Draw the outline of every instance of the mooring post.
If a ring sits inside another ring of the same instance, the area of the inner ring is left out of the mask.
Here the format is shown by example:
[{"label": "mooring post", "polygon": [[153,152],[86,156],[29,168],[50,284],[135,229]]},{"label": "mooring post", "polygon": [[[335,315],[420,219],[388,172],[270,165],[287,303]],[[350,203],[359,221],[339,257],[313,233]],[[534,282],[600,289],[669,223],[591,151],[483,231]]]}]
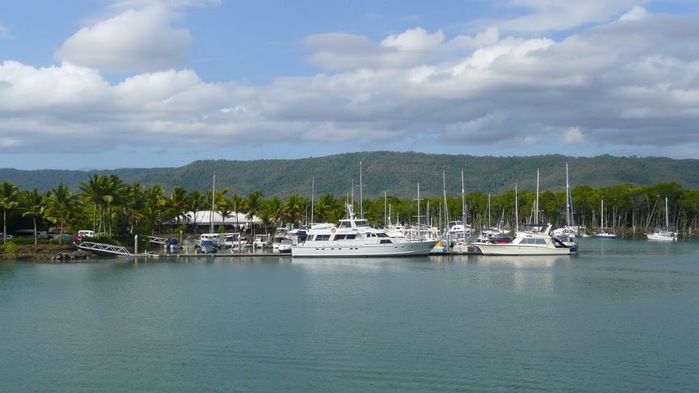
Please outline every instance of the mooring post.
[{"label": "mooring post", "polygon": [[134,241],[135,247],[134,246],[135,254],[136,255],[138,255],[138,236],[137,233],[134,237]]}]

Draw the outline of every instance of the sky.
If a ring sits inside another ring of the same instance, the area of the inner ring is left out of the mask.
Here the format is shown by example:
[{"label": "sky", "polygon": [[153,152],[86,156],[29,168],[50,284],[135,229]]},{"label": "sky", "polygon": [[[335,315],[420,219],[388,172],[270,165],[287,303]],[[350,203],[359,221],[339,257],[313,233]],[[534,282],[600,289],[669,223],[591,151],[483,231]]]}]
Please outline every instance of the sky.
[{"label": "sky", "polygon": [[361,151],[405,151],[483,156],[525,156],[553,154],[583,157],[602,155],[699,159],[699,3],[695,0],[588,0],[584,1],[530,0],[254,0],[25,0],[0,3],[0,168],[35,169],[97,169],[179,167],[197,160],[295,159]]}]

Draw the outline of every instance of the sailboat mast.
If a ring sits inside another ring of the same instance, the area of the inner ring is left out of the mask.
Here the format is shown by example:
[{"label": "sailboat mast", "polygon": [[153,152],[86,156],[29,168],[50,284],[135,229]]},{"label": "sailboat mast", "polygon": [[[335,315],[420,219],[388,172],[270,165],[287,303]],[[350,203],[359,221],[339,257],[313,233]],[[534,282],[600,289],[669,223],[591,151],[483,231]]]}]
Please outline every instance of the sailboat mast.
[{"label": "sailboat mast", "polygon": [[666,209],[665,225],[668,229],[669,227],[669,218],[668,203],[668,199],[669,198],[665,197],[665,211]]},{"label": "sailboat mast", "polygon": [[387,193],[388,192],[384,191],[384,227],[387,227],[390,223],[390,213],[388,209],[387,211],[388,206],[387,201]]},{"label": "sailboat mast", "polygon": [[570,195],[569,182],[568,167],[568,163],[566,163],[566,226],[571,226],[570,209]]},{"label": "sailboat mast", "polygon": [[488,194],[487,207],[487,215],[488,225],[488,229],[492,228],[491,225],[491,194]]},{"label": "sailboat mast", "polygon": [[353,177],[352,179],[351,190],[350,203],[353,209],[354,209],[354,202],[355,204],[354,197],[354,192],[355,182]]},{"label": "sailboat mast", "polygon": [[465,197],[464,176],[463,169],[461,172],[461,186],[462,206],[462,223],[464,228],[464,232],[466,229],[466,210]]},{"label": "sailboat mast", "polygon": [[601,216],[601,220],[600,222],[602,231],[604,231],[604,207],[603,198],[601,201],[601,213],[600,211]]},{"label": "sailboat mast", "polygon": [[420,235],[420,217],[421,219],[420,210],[420,190],[419,183],[417,183],[417,219],[418,235]]},{"label": "sailboat mast", "polygon": [[449,236],[448,233],[448,228],[447,228],[449,220],[447,203],[446,188],[445,175],[445,171],[443,171],[443,190],[444,208],[444,212],[443,216],[444,220],[444,229],[447,233],[447,237]]},{"label": "sailboat mast", "polygon": [[360,183],[359,187],[360,187],[359,193],[360,203],[359,201],[360,211],[360,218],[364,219],[363,214],[363,191],[362,172],[362,163],[360,160],[360,172],[359,177]]},{"label": "sailboat mast", "polygon": [[212,191],[212,200],[210,218],[210,233],[214,233],[214,222],[215,202],[215,188],[216,190],[215,183],[215,173],[213,174]]},{"label": "sailboat mast", "polygon": [[417,221],[418,225],[421,223],[420,218],[421,218],[420,201],[420,190],[419,183],[417,183]]},{"label": "sailboat mast", "polygon": [[314,177],[312,177],[312,189],[311,208],[311,221],[310,219],[311,226],[313,225],[314,221]]},{"label": "sailboat mast", "polygon": [[535,220],[534,224],[539,224],[539,189],[540,173],[538,167],[537,170],[537,174],[536,195],[536,205],[535,216]]},{"label": "sailboat mast", "polygon": [[517,183],[515,183],[515,235],[518,231],[518,196]]}]

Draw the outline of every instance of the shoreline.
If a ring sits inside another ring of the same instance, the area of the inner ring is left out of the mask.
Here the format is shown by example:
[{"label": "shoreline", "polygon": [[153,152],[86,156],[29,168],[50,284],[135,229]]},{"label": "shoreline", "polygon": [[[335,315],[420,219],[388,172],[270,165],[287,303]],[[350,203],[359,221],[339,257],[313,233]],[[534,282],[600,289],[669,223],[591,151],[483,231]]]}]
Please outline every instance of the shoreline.
[{"label": "shoreline", "polygon": [[51,262],[58,263],[93,259],[93,256],[78,249],[71,243],[66,244],[16,244],[18,252],[14,255],[8,255],[3,247],[0,253],[0,261],[40,262]]}]

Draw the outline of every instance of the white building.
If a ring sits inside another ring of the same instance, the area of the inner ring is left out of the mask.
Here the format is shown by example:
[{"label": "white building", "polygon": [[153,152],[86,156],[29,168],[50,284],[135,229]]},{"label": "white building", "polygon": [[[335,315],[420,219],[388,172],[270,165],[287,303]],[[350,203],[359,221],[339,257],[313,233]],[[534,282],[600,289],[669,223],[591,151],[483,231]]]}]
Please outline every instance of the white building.
[{"label": "white building", "polygon": [[[221,225],[226,226],[238,226],[247,228],[250,224],[251,220],[247,218],[247,214],[245,213],[234,212],[224,217],[218,212],[212,212],[208,210],[205,211],[189,212],[180,217],[179,224],[188,224],[202,226],[211,226],[213,221],[213,226],[217,227]],[[262,220],[258,216],[253,216],[252,223],[256,225],[262,224]],[[177,218],[169,220],[166,224],[169,225],[177,225],[178,221]]]}]

